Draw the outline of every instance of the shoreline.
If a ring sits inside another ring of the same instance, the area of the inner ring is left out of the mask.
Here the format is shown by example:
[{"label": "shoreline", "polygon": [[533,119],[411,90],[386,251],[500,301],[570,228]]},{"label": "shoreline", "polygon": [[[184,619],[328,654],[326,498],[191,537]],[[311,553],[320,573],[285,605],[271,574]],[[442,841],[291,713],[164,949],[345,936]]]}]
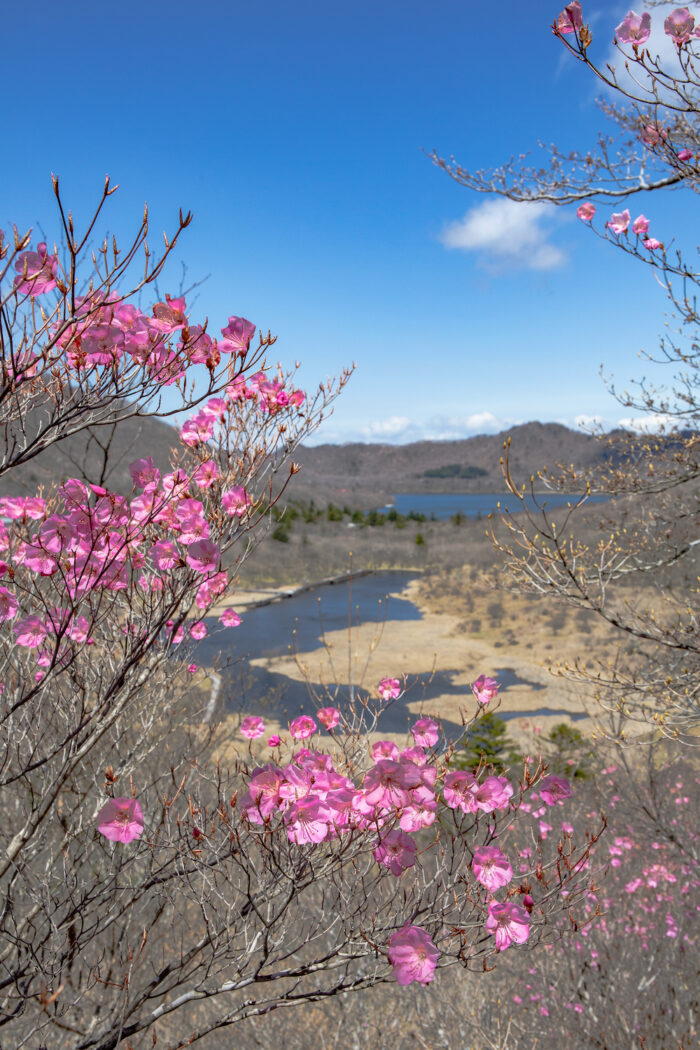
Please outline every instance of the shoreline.
[{"label": "shoreline", "polygon": [[397,568],[391,569],[382,568],[351,571],[292,587],[244,589],[234,593],[230,598],[213,606],[207,616],[218,616],[227,608],[246,610],[263,607],[289,599],[324,586],[331,586],[382,573],[414,572],[420,574],[422,570]]}]

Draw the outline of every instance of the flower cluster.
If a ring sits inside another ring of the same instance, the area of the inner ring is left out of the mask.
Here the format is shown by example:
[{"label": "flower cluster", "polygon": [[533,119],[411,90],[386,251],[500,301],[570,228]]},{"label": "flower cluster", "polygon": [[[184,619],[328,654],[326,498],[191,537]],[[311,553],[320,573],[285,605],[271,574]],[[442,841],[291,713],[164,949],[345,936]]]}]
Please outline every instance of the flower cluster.
[{"label": "flower cluster", "polygon": [[[513,814],[521,805],[527,813],[533,806],[514,799],[514,786],[506,776],[450,770],[437,753],[439,724],[424,716],[412,725],[414,745],[403,749],[389,740],[374,741],[370,749],[371,764],[358,779],[337,768],[334,755],[320,749],[298,748],[284,764],[270,762],[253,770],[238,804],[248,823],[282,831],[291,844],[316,847],[349,836],[366,835],[375,863],[397,878],[417,864],[418,836],[452,811],[456,822],[493,818],[497,814]],[[475,845],[471,867],[474,879],[487,893],[484,908],[484,929],[492,936],[499,951],[528,940],[533,901],[525,889],[514,891],[522,895],[519,904],[509,898],[508,886],[514,876],[511,862],[498,845]],[[439,952],[424,929],[408,924],[391,936],[387,952],[399,984],[431,981]],[[531,790],[532,802],[544,807],[560,804],[572,794],[566,779],[553,775],[538,779],[538,793]],[[301,715],[289,725],[293,739],[306,739],[318,730],[313,718]],[[262,719],[247,717],[240,731],[250,738],[264,733]],[[324,723],[337,724],[338,710],[322,708]],[[499,900],[493,895],[505,888],[506,900]],[[482,677],[479,683],[491,682],[494,692],[498,683]],[[270,746],[280,746],[280,739],[275,737]]]}]

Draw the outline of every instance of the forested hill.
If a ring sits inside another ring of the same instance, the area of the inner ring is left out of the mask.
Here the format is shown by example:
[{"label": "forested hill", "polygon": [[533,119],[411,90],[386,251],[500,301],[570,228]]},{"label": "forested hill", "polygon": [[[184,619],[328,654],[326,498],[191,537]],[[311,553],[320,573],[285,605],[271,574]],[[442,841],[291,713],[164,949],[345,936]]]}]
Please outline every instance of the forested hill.
[{"label": "forested hill", "polygon": [[404,445],[366,444],[323,445],[299,448],[294,459],[302,465],[302,471],[294,480],[296,488],[311,496],[314,489],[325,492],[346,493],[345,502],[351,502],[352,494],[408,492],[473,492],[504,491],[504,484],[500,466],[504,442],[509,435],[512,439],[510,460],[514,477],[522,482],[545,466],[551,469],[562,462],[583,467],[603,460],[606,456],[605,446],[593,437],[567,428],[559,424],[531,422],[496,435],[481,435],[458,441],[422,441]]},{"label": "forested hill", "polygon": [[[398,492],[473,492],[503,491],[504,484],[500,468],[504,440],[511,435],[511,463],[514,477],[522,483],[544,466],[553,469],[557,463],[573,463],[582,467],[601,461],[608,455],[605,445],[592,437],[556,424],[531,422],[496,435],[482,435],[459,441],[423,441],[405,445],[359,444],[301,446],[293,456],[303,469],[292,479],[287,498],[340,499],[344,503],[372,504],[378,497]],[[171,450],[181,448],[175,428],[163,421],[146,418],[127,420],[115,428],[101,427],[91,434],[82,433],[60,443],[11,473],[11,482],[0,478],[0,494],[28,494],[71,476],[84,476],[125,494],[133,488],[128,466],[133,459],[151,455],[161,470],[168,468]],[[103,474],[104,456],[102,446],[109,444],[108,471]]]}]

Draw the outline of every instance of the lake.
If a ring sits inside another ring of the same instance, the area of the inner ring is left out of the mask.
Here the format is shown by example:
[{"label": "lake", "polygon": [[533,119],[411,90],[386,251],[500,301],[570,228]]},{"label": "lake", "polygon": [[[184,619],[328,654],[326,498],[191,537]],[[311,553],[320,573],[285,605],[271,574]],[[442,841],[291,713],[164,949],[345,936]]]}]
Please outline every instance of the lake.
[{"label": "lake", "polygon": [[[384,512],[392,508],[405,515],[412,511],[440,520],[447,520],[457,513],[461,513],[471,520],[498,512],[499,501],[501,510],[510,509],[514,511],[522,509],[520,503],[510,492],[502,493],[399,493],[394,495],[394,502],[378,509]],[[559,493],[548,493],[536,497],[539,502],[545,502],[548,509],[566,507],[568,503],[573,503],[580,497]],[[603,495],[593,495],[588,498],[587,503],[604,503],[608,497]],[[537,510],[537,503],[528,494],[524,499],[529,510]]]},{"label": "lake", "polygon": [[[303,652],[317,648],[322,642],[324,632],[347,630],[347,625],[388,620],[421,620],[421,612],[413,602],[396,595],[418,574],[404,571],[384,571],[333,584],[325,584],[267,605],[244,611],[241,626],[222,630],[216,618],[207,618],[208,635],[190,652],[199,665],[212,667],[215,663],[222,678],[221,698],[227,710],[273,718],[285,723],[303,713],[314,715],[317,706],[311,698],[307,684],[250,663],[254,659],[287,655],[292,650]],[[454,680],[461,674],[457,668],[430,674],[408,676],[404,695],[384,710],[380,725],[383,732],[404,733],[415,718],[406,705],[418,701],[428,704],[436,697],[448,695],[464,696],[465,702],[471,697],[468,687]],[[341,707],[348,701],[349,687],[333,682],[311,684],[311,688],[322,698],[321,706],[331,704]],[[519,679],[511,669],[503,668],[493,672],[501,685],[501,694],[507,700],[508,687],[526,684],[539,691],[543,685]],[[542,708],[526,713],[502,713],[505,719],[568,713]],[[442,724],[449,739],[459,737],[462,726],[446,721]],[[375,684],[371,674],[362,695]]]}]

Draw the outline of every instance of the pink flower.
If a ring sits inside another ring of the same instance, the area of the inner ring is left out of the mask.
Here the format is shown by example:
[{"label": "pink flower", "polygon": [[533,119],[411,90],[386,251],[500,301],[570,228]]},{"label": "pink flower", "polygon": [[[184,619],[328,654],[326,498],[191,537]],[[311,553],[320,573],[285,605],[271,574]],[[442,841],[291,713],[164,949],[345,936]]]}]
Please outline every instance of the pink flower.
[{"label": "pink flower", "polygon": [[490,903],[488,917],[485,923],[486,930],[495,937],[496,946],[499,951],[505,950],[513,943],[525,943],[529,936],[529,915],[524,908],[511,902],[500,903],[494,900]]},{"label": "pink flower", "polygon": [[293,720],[290,726],[290,733],[294,739],[307,739],[317,731],[317,724],[311,716],[302,715]]},{"label": "pink flower", "polygon": [[444,795],[447,806],[453,809],[460,809],[465,813],[473,811],[473,792],[476,788],[477,782],[473,774],[462,771],[452,771],[445,776],[444,783]]},{"label": "pink flower", "polygon": [[582,10],[580,0],[572,0],[558,16],[556,26],[559,33],[564,34],[569,34],[581,29],[583,25]]},{"label": "pink flower", "polygon": [[231,516],[243,517],[252,503],[251,499],[243,486],[233,486],[231,489],[223,493],[221,501],[224,510]]},{"label": "pink flower", "polygon": [[338,725],[340,718],[340,712],[334,707],[331,706],[322,708],[317,711],[317,716],[319,720],[325,727],[329,731]]},{"label": "pink flower", "polygon": [[475,849],[472,869],[477,880],[492,893],[511,881],[513,874],[513,870],[506,856],[497,847],[482,847]]},{"label": "pink flower", "polygon": [[245,737],[252,740],[261,737],[265,731],[265,723],[262,718],[255,716],[249,716],[244,718],[241,724],[240,729],[241,734]]},{"label": "pink flower", "polygon": [[684,148],[677,153],[677,157],[679,161],[683,162],[687,162],[693,158],[693,153],[691,149]]},{"label": "pink flower", "polygon": [[392,830],[379,840],[378,844],[374,851],[374,856],[378,863],[387,868],[396,876],[401,875],[403,871],[415,864],[416,842],[402,830]]},{"label": "pink flower", "polygon": [[222,625],[226,627],[234,627],[239,626],[242,621],[240,616],[231,608],[226,608],[220,618]]},{"label": "pink flower", "polygon": [[109,840],[127,843],[141,836],[144,826],[142,809],[137,799],[133,798],[118,797],[109,799],[97,816],[98,826],[98,831]]},{"label": "pink flower", "polygon": [[332,814],[330,809],[321,799],[309,793],[292,804],[285,812],[284,819],[289,840],[300,844],[321,842],[328,838],[332,830]]},{"label": "pink flower", "polygon": [[0,620],[4,621],[15,617],[18,611],[18,603],[15,595],[3,586],[0,589]]},{"label": "pink flower", "polygon": [[652,250],[663,249],[663,243],[652,237],[653,238],[648,238],[643,242],[645,249]]},{"label": "pink flower", "polygon": [[506,809],[513,794],[513,787],[505,777],[495,776],[487,776],[483,782],[475,785],[472,789],[471,812],[479,810],[486,812],[492,812],[497,809]]},{"label": "pink flower", "polygon": [[216,463],[212,460],[207,460],[198,467],[194,474],[193,479],[200,488],[209,488],[219,479],[219,471]]},{"label": "pink flower", "polygon": [[203,621],[199,621],[190,627],[190,636],[196,640],[200,640],[207,636],[207,628]]},{"label": "pink flower", "polygon": [[267,743],[270,748],[275,748],[281,746],[282,741],[279,735],[273,734],[268,739]]},{"label": "pink flower", "polygon": [[35,648],[41,645],[46,637],[46,628],[43,621],[40,617],[34,615],[26,617],[15,624],[14,628],[16,635],[17,645]]},{"label": "pink flower", "polygon": [[150,484],[157,484],[160,479],[160,473],[151,457],[147,457],[132,462],[129,468],[134,485],[138,487],[143,488]]},{"label": "pink flower", "polygon": [[610,220],[606,223],[606,227],[610,229],[614,234],[619,235],[627,231],[631,218],[630,211],[626,208],[623,212],[612,214]]},{"label": "pink flower", "polygon": [[663,127],[657,124],[650,123],[643,126],[640,136],[641,140],[647,145],[652,147],[658,144],[658,142],[667,138],[667,132]]},{"label": "pink flower", "polygon": [[399,750],[396,744],[390,741],[376,741],[371,748],[371,757],[375,763],[384,759],[389,759],[393,761],[397,761],[399,757]]},{"label": "pink flower", "polygon": [[438,742],[439,727],[437,722],[430,718],[422,717],[415,722],[411,729],[416,744],[422,747],[432,747]]},{"label": "pink flower", "polygon": [[220,561],[220,548],[212,541],[205,539],[193,543],[189,546],[186,560],[189,567],[200,573],[214,572],[218,570]]},{"label": "pink flower", "polygon": [[163,540],[157,540],[150,549],[149,555],[155,566],[161,571],[166,571],[182,564],[180,552],[176,544],[171,541]]},{"label": "pink flower", "polygon": [[596,213],[596,209],[595,205],[589,202],[584,202],[577,208],[577,216],[581,221],[590,222]]},{"label": "pink flower", "polygon": [[481,675],[474,683],[471,688],[479,704],[487,704],[497,695],[499,687],[498,682],[494,679]]},{"label": "pink flower", "polygon": [[243,318],[232,316],[229,320],[227,326],[221,329],[223,340],[219,342],[219,349],[223,352],[235,352],[244,353],[248,348],[256,329],[255,325]]},{"label": "pink flower", "polygon": [[682,7],[674,10],[664,21],[664,29],[666,34],[672,37],[674,41],[679,48],[691,39],[694,34],[695,19],[687,7]]},{"label": "pink flower", "polygon": [[636,45],[641,45],[645,43],[649,37],[651,25],[651,15],[646,11],[641,16],[630,10],[624,19],[616,29],[615,34],[619,42]]},{"label": "pink flower", "polygon": [[15,292],[34,296],[39,295],[52,290],[57,287],[56,275],[58,264],[58,255],[48,255],[46,242],[38,243],[36,252],[31,251],[23,252],[19,255],[15,263],[15,269],[18,275],[14,281]]},{"label": "pink flower", "polygon": [[637,235],[644,235],[648,232],[649,226],[649,220],[642,214],[635,219],[632,226],[632,232]]},{"label": "pink flower", "polygon": [[192,674],[196,673],[197,669],[197,665],[193,663],[191,663],[187,665],[187,669],[188,673]]},{"label": "pink flower", "polygon": [[389,941],[387,954],[398,984],[406,986],[416,981],[424,985],[432,982],[439,955],[438,950],[426,932],[419,927],[407,925],[392,935]]},{"label": "pink flower", "polygon": [[382,700],[387,701],[397,698],[401,692],[401,685],[399,679],[385,677],[380,682],[377,688],[378,695]]},{"label": "pink flower", "polygon": [[537,786],[541,799],[548,805],[562,804],[565,799],[571,797],[573,793],[569,783],[565,778],[554,775],[548,775]]}]

